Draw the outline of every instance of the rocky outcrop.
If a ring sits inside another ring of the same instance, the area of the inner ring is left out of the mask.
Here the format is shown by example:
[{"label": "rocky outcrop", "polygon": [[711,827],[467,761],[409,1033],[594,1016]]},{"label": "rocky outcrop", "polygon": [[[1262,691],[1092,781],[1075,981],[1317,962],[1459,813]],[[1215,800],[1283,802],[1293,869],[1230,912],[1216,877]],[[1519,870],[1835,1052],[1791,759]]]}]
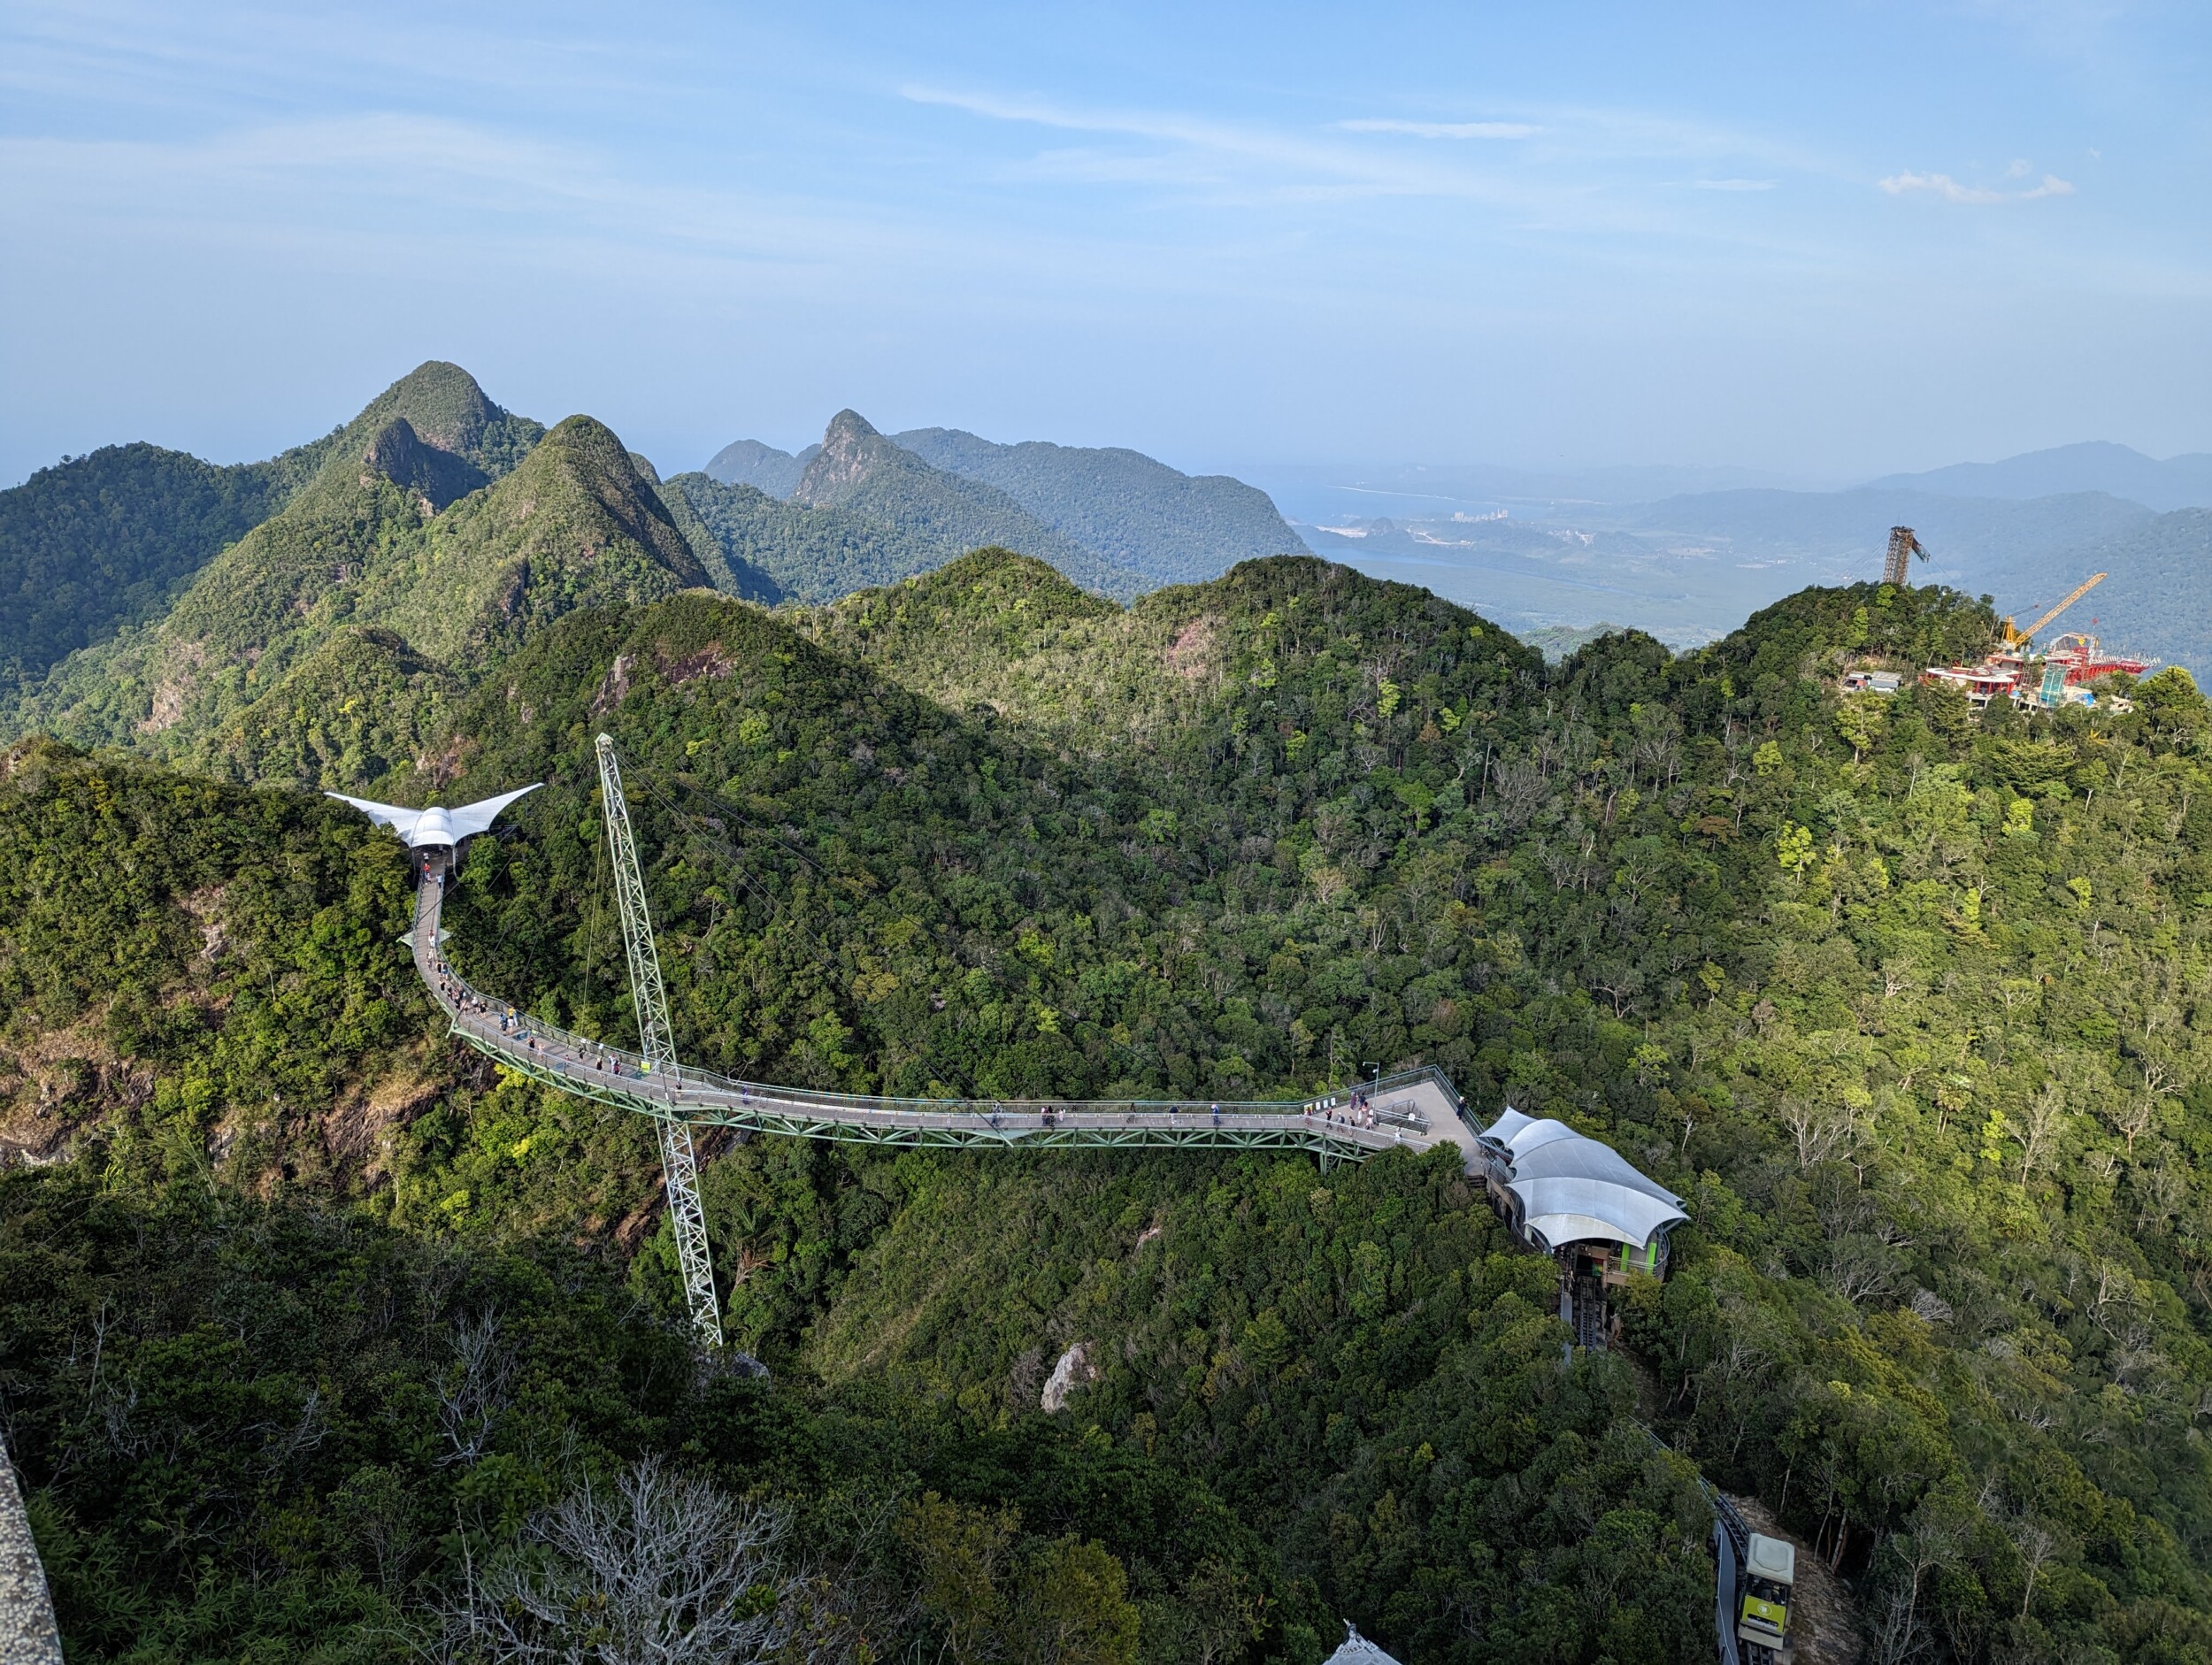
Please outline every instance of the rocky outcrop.
[{"label": "rocky outcrop", "polygon": [[393,418],[375,433],[364,452],[362,484],[366,487],[377,474],[418,498],[427,514],[434,514],[488,483],[488,475],[464,458],[424,441],[406,418]]},{"label": "rocky outcrop", "polygon": [[890,452],[895,458],[898,451],[856,412],[846,408],[831,419],[818,453],[807,464],[791,500],[813,507],[836,506],[861,485]]},{"label": "rocky outcrop", "polygon": [[1058,1359],[1042,1390],[1040,1401],[1041,1408],[1048,1413],[1056,1413],[1064,1408],[1071,1393],[1098,1380],[1099,1371],[1089,1361],[1087,1343],[1079,1341],[1071,1346]]}]

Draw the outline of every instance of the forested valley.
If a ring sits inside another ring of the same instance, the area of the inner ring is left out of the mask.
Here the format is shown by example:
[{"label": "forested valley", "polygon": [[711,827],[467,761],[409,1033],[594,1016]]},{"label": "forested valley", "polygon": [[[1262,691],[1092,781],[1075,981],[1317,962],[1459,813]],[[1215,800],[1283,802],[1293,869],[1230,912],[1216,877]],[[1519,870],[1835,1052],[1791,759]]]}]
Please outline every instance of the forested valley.
[{"label": "forested valley", "polygon": [[[681,589],[685,550],[625,509],[631,587],[568,577],[377,745],[325,744],[335,702],[255,708],[234,687],[201,749],[20,740],[0,760],[0,1141],[35,1158],[0,1169],[0,1402],[73,1660],[491,1658],[488,1626],[590,1607],[596,1556],[632,1518],[726,1549],[731,1658],[1319,1661],[1352,1622],[1406,1661],[1694,1661],[1711,1655],[1711,1571],[1698,1476],[1755,1498],[1851,1583],[1870,1659],[2212,1661],[2212,712],[2181,671],[2147,678],[2129,712],[1978,715],[1943,689],[1842,696],[1843,668],[1970,656],[1994,638],[1987,608],[1940,587],[1808,590],[1694,655],[1608,634],[1555,665],[1464,609],[1307,557],[1262,561],[1120,607],[1003,550],[810,610]],[[412,977],[405,852],[311,785],[448,803],[547,781],[471,853],[445,916],[466,974],[586,1034],[633,1032],[589,751],[601,728],[623,749],[684,1055],[753,1078],[930,1095],[1303,1095],[1375,1065],[1438,1064],[1486,1118],[1509,1103],[1605,1138],[1686,1200],[1670,1278],[1630,1288],[1618,1348],[1563,1356],[1550,1262],[1514,1250],[1448,1151],[1331,1169],[1294,1155],[893,1152],[768,1139],[706,1145],[702,1185],[738,1362],[695,1359],[682,1331],[651,1130],[507,1074],[449,1043]],[[580,427],[410,550],[419,587],[383,590],[391,629],[429,630],[435,562],[503,534],[496,511],[567,454],[631,491],[611,438]],[[1047,1377],[1080,1345],[1062,1409],[1042,1408]]]}]

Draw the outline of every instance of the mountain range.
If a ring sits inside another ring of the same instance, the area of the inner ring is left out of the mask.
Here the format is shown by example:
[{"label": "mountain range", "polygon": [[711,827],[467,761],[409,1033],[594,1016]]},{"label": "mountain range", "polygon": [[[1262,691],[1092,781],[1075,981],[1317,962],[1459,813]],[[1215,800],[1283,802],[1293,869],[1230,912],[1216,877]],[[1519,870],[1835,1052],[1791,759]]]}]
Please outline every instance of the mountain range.
[{"label": "mountain range", "polygon": [[2156,510],[2212,507],[2212,454],[2196,452],[2157,461],[2127,446],[2104,441],[2090,441],[2023,454],[1994,463],[1960,464],[1917,473],[1891,475],[1868,482],[1863,490],[1901,489],[1932,495],[1991,498],[2031,499],[2062,494],[2096,492],[2134,502]]},{"label": "mountain range", "polygon": [[930,571],[969,549],[1006,547],[1048,561],[1083,587],[1126,599],[1160,581],[1137,567],[1086,547],[1044,523],[991,484],[936,468],[883,435],[849,409],[832,418],[821,443],[811,448],[791,490],[779,499],[748,481],[718,480],[705,472],[676,476],[670,483],[721,541],[729,559],[753,566],[795,600],[818,601]]},{"label": "mountain range", "polygon": [[235,776],[318,781],[411,754],[442,699],[488,670],[537,625],[575,607],[661,596],[710,582],[705,567],[617,437],[590,418],[573,417],[549,430],[495,406],[457,366],[430,364],[400,380],[338,433],[314,473],[280,508],[204,564],[163,616],[78,650],[15,695],[5,720],[92,745],[131,745]]},{"label": "mountain range", "polygon": [[2163,513],[2101,490],[2024,498],[1957,495],[1922,489],[1870,487],[1833,494],[1742,492],[1670,499],[1622,517],[1639,541],[1684,559],[1727,566],[1749,593],[1813,581],[1845,581],[1878,572],[1888,526],[1912,526],[1932,556],[1915,569],[1915,582],[1939,582],[1993,595],[2000,610],[2026,623],[2095,572],[2110,574],[2096,592],[2052,628],[2095,630],[2111,649],[2212,671],[2212,541],[2206,509],[2184,507]]},{"label": "mountain range", "polygon": [[[1002,445],[955,428],[920,428],[888,435],[888,443],[936,470],[998,494],[1064,541],[1094,553],[1112,581],[1094,587],[1116,595],[1132,574],[1145,586],[1210,579],[1241,560],[1306,550],[1307,546],[1263,492],[1225,475],[1189,476],[1130,449],[1069,447],[1041,441]],[[820,505],[840,490],[823,482],[849,472],[849,465],[818,473],[816,466],[826,446],[852,447],[851,436],[840,437],[840,425],[860,420],[849,410],[837,418],[825,441],[794,456],[752,440],[737,441],[719,450],[703,472],[723,486],[751,486],[771,497]],[[1015,537],[975,539],[1041,554]],[[977,493],[972,501],[997,503]]]},{"label": "mountain range", "polygon": [[[982,457],[1008,484],[955,473],[841,412],[787,493],[657,471],[588,416],[541,426],[433,363],[280,471],[210,476],[125,455],[40,482],[37,549],[97,549],[103,526],[58,511],[99,480],[150,481],[112,559],[149,587],[12,697],[0,756],[0,1410],[73,1659],[481,1657],[486,1625],[522,1624],[572,1655],[626,1591],[664,1590],[672,1534],[752,1556],[714,1597],[824,1665],[908,1658],[1317,1665],[1352,1623],[1408,1661],[1705,1661],[1714,1646],[1713,1487],[1799,1546],[1801,1657],[2183,1663],[2212,1648],[2212,1454],[2200,1431],[2212,1368],[2212,972],[2200,923],[2212,901],[2212,707],[2174,671],[2093,710],[1976,711],[1948,687],[1847,694],[1843,673],[1985,652],[1994,610],[1944,582],[1803,587],[1686,656],[1633,630],[1532,646],[1450,599],[1307,554],[1243,561],[1206,582],[1156,584],[1128,564],[1157,517],[1109,552],[1042,518],[1056,454]],[[443,906],[453,968],[541,1022],[623,1045],[637,1034],[592,737],[618,746],[680,1055],[749,1079],[923,1099],[1314,1099],[1367,1073],[1434,1066],[1484,1123],[1509,1105],[1600,1139],[1684,1201],[1663,1279],[1625,1269],[1577,1344],[1553,1257],[1517,1244],[1452,1147],[1320,1169],[1303,1150],[943,1148],[696,1135],[725,1353],[687,1340],[653,1126],[457,1047],[403,944],[415,901],[409,852],[320,787],[449,804],[541,783],[471,849]],[[1377,519],[1330,535],[1414,559],[1567,566],[1610,604],[1623,573],[1791,534],[1786,502],[1635,508],[1605,528]],[[2094,495],[2057,500],[2076,535],[2141,541],[2180,572],[2203,526]],[[995,534],[1050,544],[1086,580],[1012,549],[945,549]],[[1870,507],[1975,514],[1989,502],[1882,492]],[[1929,571],[1967,558],[1962,517]],[[159,501],[196,510],[167,541]]]},{"label": "mountain range", "polygon": [[[979,546],[1011,549],[1048,561],[1085,589],[1123,600],[1181,577],[1210,576],[1246,553],[1300,548],[1263,495],[1226,480],[1191,480],[1133,452],[997,446],[944,430],[893,441],[850,410],[839,413],[777,495],[702,472],[667,479],[588,416],[547,427],[498,407],[459,366],[432,362],[397,382],[333,434],[268,462],[223,468],[147,445],[116,447],[45,470],[0,498],[0,729],[47,731],[85,745],[129,744],[242,778],[338,779],[414,756],[439,705],[474,685],[537,623],[579,606],[648,600],[700,586],[764,604],[818,602],[919,575]],[[722,473],[782,456],[739,445],[720,454]]]},{"label": "mountain range", "polygon": [[2212,454],[2188,454],[2161,460],[2110,441],[2090,441],[2018,455],[1993,463],[1961,464],[1924,472],[1895,473],[1855,484],[1839,478],[1822,482],[1740,467],[1626,465],[1535,469],[1486,465],[1278,465],[1248,471],[1288,513],[1304,521],[1325,525],[1348,517],[1435,518],[1506,508],[1525,518],[1646,504],[1672,498],[1755,491],[1816,495],[1852,490],[1916,492],[1931,495],[2029,499],[2097,491],[2158,510],[2212,506]]},{"label": "mountain range", "polygon": [[[1575,1345],[1551,1256],[1517,1249],[1453,1148],[1323,1170],[1296,1150],[954,1151],[698,1134],[700,1184],[732,1358],[687,1345],[651,1124],[488,1067],[452,1041],[398,940],[412,915],[408,853],[274,752],[220,756],[253,789],[163,758],[175,724],[92,755],[41,736],[0,749],[0,1362],[9,1434],[73,1657],[377,1658],[398,1636],[475,1648],[456,1610],[485,1568],[550,1577],[571,1551],[542,1515],[674,1474],[710,1520],[743,1501],[791,1572],[728,1593],[809,1633],[819,1661],[920,1657],[1317,1665],[1349,1621],[1409,1661],[1710,1660],[1712,1485],[1833,1574],[1799,1633],[1846,1656],[1870,1631],[1907,1659],[2193,1661],[2212,1629],[2212,1464],[2201,1446],[2212,1046],[2185,1005],[2204,957],[2186,934],[2212,884],[2205,701],[2175,675],[2142,686],[2134,712],[1975,713],[1947,688],[1845,699],[1838,671],[1985,648],[1992,612],[1942,586],[1807,589],[1692,656],[1614,633],[1549,665],[1487,618],[1310,556],[1260,560],[1121,605],[1003,549],[818,607],[760,608],[699,587],[645,474],[602,426],[571,418],[486,486],[437,503],[486,458],[426,442],[403,408],[221,559],[342,532],[342,497],[376,524],[357,603],[450,656],[411,755],[328,754],[331,783],[408,803],[542,786],[472,848],[444,907],[454,966],[538,1021],[626,1043],[635,1029],[604,862],[593,734],[618,743],[681,1055],[749,1078],[930,1098],[1314,1096],[1362,1068],[1439,1067],[1484,1122],[1509,1103],[1603,1139],[1685,1201],[1667,1271],[1607,1292],[1606,1346]],[[275,657],[296,586],[243,622]],[[594,1539],[617,1571],[641,1532]]]},{"label": "mountain range", "polygon": [[2157,510],[2105,490],[2078,490],[2032,496],[1966,495],[1914,484],[1884,484],[1824,493],[1765,487],[1680,494],[1654,502],[1537,503],[1443,512],[1417,504],[1392,514],[1346,514],[1302,530],[1310,547],[1379,576],[1425,584],[1527,632],[1555,627],[1573,631],[1609,618],[1650,631],[1680,648],[1718,639],[1743,618],[1808,584],[1847,582],[1878,572],[1890,526],[1913,526],[1932,557],[1915,569],[1915,579],[1991,594],[2001,609],[2025,621],[2094,571],[2111,574],[2079,621],[2070,615],[2062,627],[2097,628],[2114,649],[2212,671],[2212,551],[2202,509]]},{"label": "mountain range", "polygon": [[[1679,648],[1715,640],[1746,615],[1807,583],[1846,581],[1876,569],[1889,526],[1913,525],[1936,559],[1916,575],[1985,592],[2024,619],[2096,570],[2111,574],[2081,620],[2116,650],[2190,666],[2212,666],[2212,602],[2197,575],[2212,568],[2199,508],[2212,498],[2204,456],[2154,460],[2121,445],[2090,443],[1816,492],[1764,483],[1748,471],[1636,468],[1547,472],[1475,467],[1272,471],[1263,475],[1318,519],[1301,528],[1285,521],[1265,493],[1225,476],[1187,476],[1130,449],[995,443],[955,428],[919,428],[885,436],[849,410],[797,455],[749,439],[726,445],[703,469],[664,479],[641,457],[632,466],[717,589],[763,603],[813,603],[934,569],[972,547],[1002,546],[1043,557],[1092,592],[1125,601],[1160,584],[1203,580],[1242,559],[1313,548],[1378,575],[1430,586],[1523,630],[1579,633],[1607,618],[1652,631]],[[365,445],[376,406],[351,424],[265,463],[221,467],[141,443],[65,460],[0,496],[0,674],[21,704],[70,653],[158,620],[216,554],[286,507],[341,443]],[[436,461],[462,451],[428,440],[421,457],[391,459],[434,511],[480,481]],[[518,418],[487,463],[468,464],[487,484],[542,431]],[[417,426],[458,436],[459,406]],[[46,689],[42,713],[73,696]]]}]

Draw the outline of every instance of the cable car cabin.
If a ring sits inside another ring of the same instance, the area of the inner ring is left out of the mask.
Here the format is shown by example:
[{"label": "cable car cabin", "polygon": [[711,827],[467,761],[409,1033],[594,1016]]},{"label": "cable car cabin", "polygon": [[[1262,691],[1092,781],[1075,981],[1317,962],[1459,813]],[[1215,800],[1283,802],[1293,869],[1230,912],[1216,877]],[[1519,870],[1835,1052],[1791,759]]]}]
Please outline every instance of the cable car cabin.
[{"label": "cable car cabin", "polygon": [[1477,1138],[1486,1165],[1486,1187],[1493,1206],[1517,1241],[1533,1251],[1556,1256],[1569,1278],[1594,1278],[1604,1288],[1621,1285],[1635,1276],[1665,1276],[1668,1232],[1688,1218],[1678,1197],[1634,1169],[1609,1146],[1580,1134],[1556,1120],[1532,1118],[1509,1108]]},{"label": "cable car cabin", "polygon": [[1794,1656],[1790,1637],[1790,1604],[1793,1600],[1795,1550],[1791,1543],[1755,1533],[1750,1535],[1742,1567],[1737,1635],[1746,1665],[1780,1665]]}]

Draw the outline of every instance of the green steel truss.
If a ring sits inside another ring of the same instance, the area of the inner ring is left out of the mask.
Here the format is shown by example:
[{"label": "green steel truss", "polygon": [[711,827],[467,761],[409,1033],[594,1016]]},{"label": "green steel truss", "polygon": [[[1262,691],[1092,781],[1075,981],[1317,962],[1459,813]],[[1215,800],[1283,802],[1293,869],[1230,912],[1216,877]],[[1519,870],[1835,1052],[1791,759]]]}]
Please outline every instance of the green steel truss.
[{"label": "green steel truss", "polygon": [[[1161,1107],[1143,1106],[1156,1123],[1122,1127],[1041,1124],[1035,1106],[1010,1107],[995,1125],[988,1112],[960,1110],[963,1125],[901,1125],[841,1119],[832,1115],[762,1106],[748,1109],[702,1104],[687,1096],[680,1101],[681,1119],[694,1126],[718,1126],[767,1134],[883,1146],[1016,1149],[1126,1148],[1235,1148],[1299,1150],[1333,1159],[1363,1161],[1387,1146],[1362,1143],[1322,1124],[1312,1125],[1239,1125],[1255,1119],[1248,1105],[1215,1125],[1203,1104],[1188,1108],[1173,1128],[1156,1124]],[[607,1079],[586,1080],[559,1063],[549,1063],[501,1036],[485,1034],[457,1024],[452,1034],[514,1071],[576,1097],[660,1120],[671,1116],[671,1101],[652,1092]],[[1298,1105],[1267,1105],[1266,1109],[1294,1118]],[[1069,1110],[1093,1110],[1089,1103],[1070,1103]],[[532,1024],[533,1032],[545,1034],[546,1025]]]},{"label": "green steel truss", "polygon": [[[613,742],[604,733],[596,737],[595,748],[602,786],[603,813],[645,1071],[664,1079],[676,1071],[672,1025],[638,859]],[[698,1190],[695,1156],[688,1122],[672,1103],[655,1109],[664,1176],[665,1192],[690,1317],[702,1344],[718,1348],[723,1340],[705,1218]]]}]

